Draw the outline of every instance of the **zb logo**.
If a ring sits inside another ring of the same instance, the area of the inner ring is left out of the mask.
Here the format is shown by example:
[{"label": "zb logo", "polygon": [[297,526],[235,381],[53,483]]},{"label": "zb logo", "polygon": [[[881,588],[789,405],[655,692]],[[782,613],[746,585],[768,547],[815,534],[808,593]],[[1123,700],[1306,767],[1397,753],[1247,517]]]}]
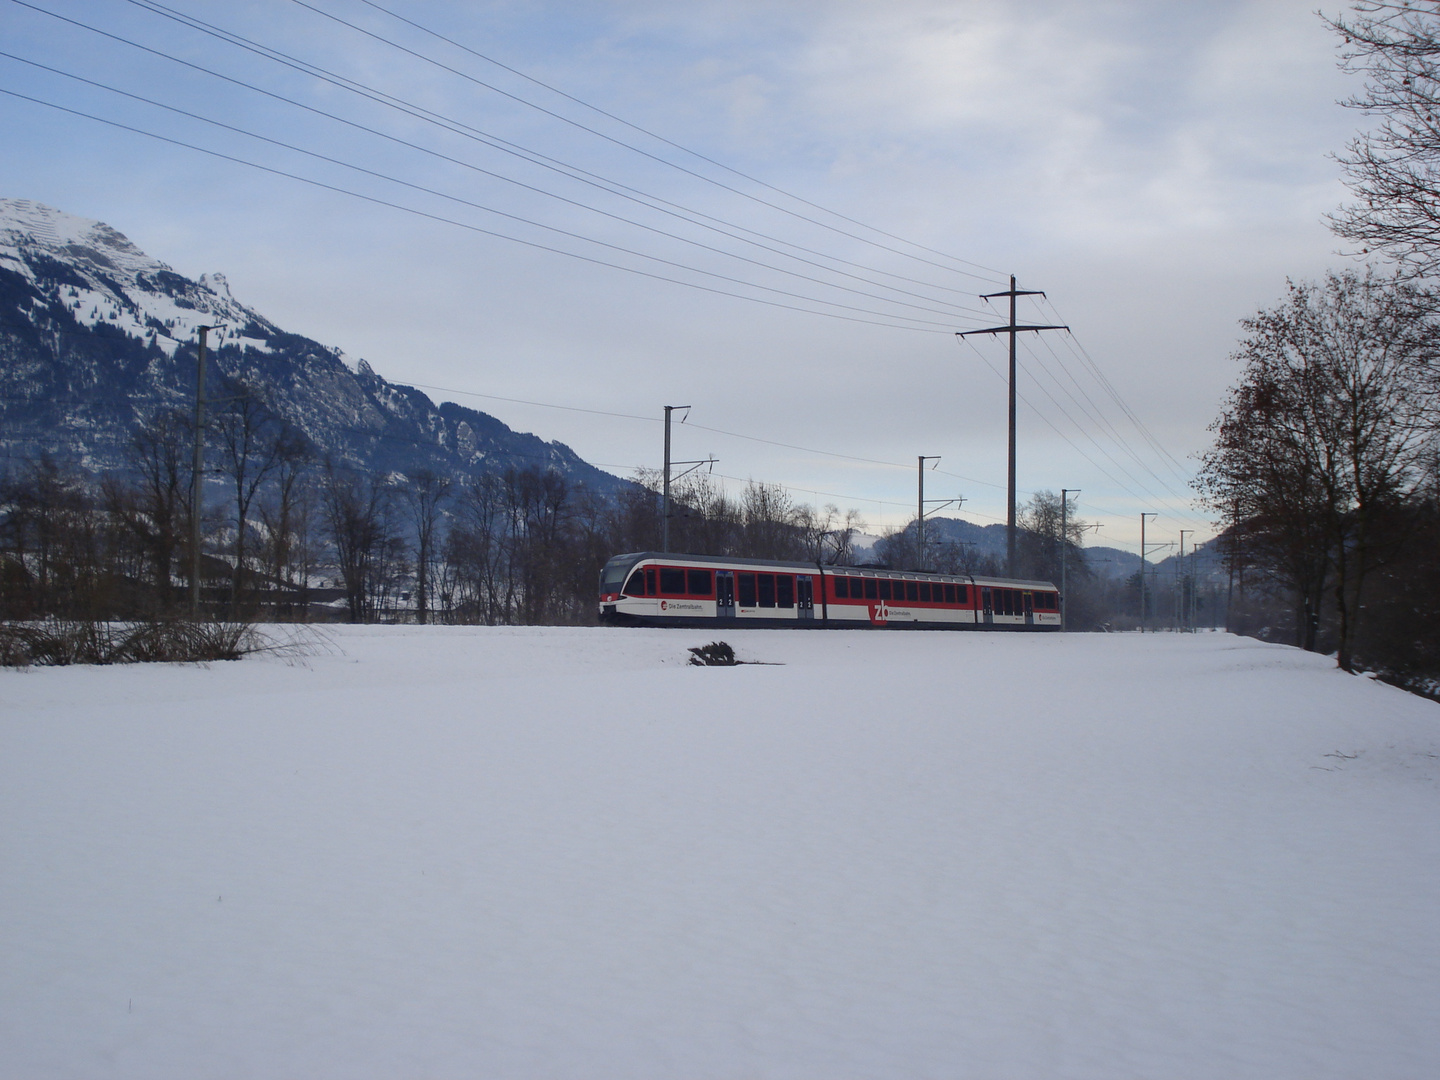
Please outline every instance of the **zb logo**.
[{"label": "zb logo", "polygon": [[883,624],[887,623],[890,615],[890,610],[886,602],[882,601],[878,603],[870,605],[870,618],[873,624]]}]

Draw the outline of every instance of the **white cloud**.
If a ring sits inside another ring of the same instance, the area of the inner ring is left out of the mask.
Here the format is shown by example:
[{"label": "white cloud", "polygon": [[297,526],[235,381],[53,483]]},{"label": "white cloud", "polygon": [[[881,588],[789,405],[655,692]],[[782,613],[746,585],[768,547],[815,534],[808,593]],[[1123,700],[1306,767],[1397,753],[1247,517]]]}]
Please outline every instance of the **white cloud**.
[{"label": "white cloud", "polygon": [[[1332,103],[1346,93],[1327,33],[1304,0],[1230,0],[1224,3],[1026,2],[645,2],[585,5],[457,4],[405,7],[463,41],[710,156],[891,232],[1022,275],[1021,285],[1043,286],[1128,398],[1181,457],[1201,446],[1226,379],[1236,320],[1280,295],[1285,275],[1310,276],[1337,260],[1320,216],[1344,196],[1329,160],[1356,122]],[[1003,481],[1003,403],[993,379],[947,339],[937,340],[777,312],[546,255],[68,120],[9,105],[0,115],[7,193],[107,220],[186,273],[226,270],[240,296],[290,328],[344,348],[392,378],[651,414],[681,395],[716,427],[897,461],[942,452],[959,472]],[[473,123],[671,198],[810,242],[814,231],[379,48],[283,8],[286,44]],[[417,180],[612,238],[624,230],[474,176],[334,136],[309,119],[291,130]],[[906,503],[912,478],[879,470],[844,470],[768,446],[706,440],[736,474]],[[172,84],[161,63],[146,73],[84,35],[66,36],[28,16],[16,19],[13,41],[164,92],[183,84],[192,105],[212,106],[196,78]],[[613,463],[655,459],[648,429],[495,405],[494,412]],[[1023,487],[1114,488],[1032,416],[1024,420]],[[255,2],[211,16],[268,41],[274,36],[275,5]],[[447,49],[445,57],[519,92],[527,84]],[[831,237],[839,253],[894,269],[889,257]],[[540,98],[626,138],[644,139],[541,92]],[[252,67],[213,44],[188,50],[244,72]],[[275,105],[225,115],[286,125]],[[82,17],[118,19],[111,6],[78,3]],[[353,109],[347,97],[327,89],[316,100]],[[983,285],[958,278],[967,296]]]}]

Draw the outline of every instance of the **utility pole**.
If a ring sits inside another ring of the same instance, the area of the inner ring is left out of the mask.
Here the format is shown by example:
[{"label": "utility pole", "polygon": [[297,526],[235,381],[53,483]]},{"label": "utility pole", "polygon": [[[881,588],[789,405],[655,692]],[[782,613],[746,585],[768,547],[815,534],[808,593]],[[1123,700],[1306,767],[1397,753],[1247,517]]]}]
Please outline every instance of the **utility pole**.
[{"label": "utility pole", "polygon": [[1021,325],[1017,323],[1016,298],[1021,295],[1046,295],[1039,291],[1016,289],[1016,277],[1012,274],[1010,278],[1010,290],[982,295],[981,299],[1009,297],[1009,321],[1007,325],[983,329],[957,332],[956,336],[965,337],[976,334],[994,334],[1005,333],[1009,335],[1007,518],[1007,574],[1013,577],[1015,570],[1016,540],[1016,369],[1016,345],[1018,332],[1058,329],[1069,330],[1068,326],[1054,325]]},{"label": "utility pole", "polygon": [[664,458],[663,481],[662,522],[662,552],[669,553],[669,527],[671,512],[670,490],[671,478],[671,414],[676,409],[687,409],[691,406],[675,406],[665,405],[664,410]]},{"label": "utility pole", "polygon": [[1146,588],[1145,577],[1146,563],[1145,518],[1158,515],[1153,513],[1141,513],[1140,576],[1139,582],[1140,586],[1140,632],[1144,634],[1146,614]]},{"label": "utility pole", "polygon": [[1186,581],[1184,573],[1185,560],[1184,549],[1184,536],[1188,533],[1194,534],[1195,530],[1188,530],[1180,529],[1179,560],[1177,572],[1178,591],[1177,600],[1177,629],[1182,630],[1188,630],[1188,605],[1186,599]]},{"label": "utility pole", "polygon": [[198,327],[199,337],[197,355],[197,382],[194,421],[195,425],[192,476],[191,545],[191,571],[190,594],[192,618],[199,618],[200,609],[201,551],[201,514],[203,471],[204,425],[207,333],[218,327],[202,325]]},{"label": "utility pole", "polygon": [[664,455],[662,521],[662,552],[668,553],[670,549],[669,526],[671,515],[671,500],[670,493],[672,477],[672,465],[684,465],[691,466],[672,479],[679,479],[702,465],[709,465],[712,469],[718,459],[711,457],[703,460],[674,462],[671,459],[671,415],[674,410],[690,410],[690,405],[674,406],[668,405],[664,407]]},{"label": "utility pole", "polygon": [[1066,628],[1068,530],[1068,497],[1071,492],[1079,493],[1080,489],[1062,489],[1061,574],[1060,610],[1062,633]]},{"label": "utility pole", "polygon": [[[929,459],[938,463],[940,456],[928,456],[918,455],[917,460],[918,492],[917,501],[917,538],[919,571],[923,573],[926,567],[925,548],[925,532],[924,527],[927,501],[924,497],[924,462]],[[936,509],[942,509],[946,506],[953,504],[959,505],[964,499],[958,498],[947,500],[933,499],[928,501],[937,504]]]},{"label": "utility pole", "polygon": [[925,570],[924,502],[924,482],[923,477],[925,456],[917,456],[918,497],[917,502],[917,542],[919,570],[922,574]]}]

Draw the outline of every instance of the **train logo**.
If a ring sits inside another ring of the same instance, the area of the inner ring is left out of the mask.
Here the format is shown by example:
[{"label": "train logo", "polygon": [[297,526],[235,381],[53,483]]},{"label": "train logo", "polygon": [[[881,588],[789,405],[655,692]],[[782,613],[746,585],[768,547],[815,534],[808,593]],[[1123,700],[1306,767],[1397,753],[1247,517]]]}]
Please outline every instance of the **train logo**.
[{"label": "train logo", "polygon": [[667,601],[661,599],[659,607],[661,611],[666,611],[668,607]]},{"label": "train logo", "polygon": [[870,605],[870,618],[871,622],[877,625],[883,625],[888,622],[890,615],[890,610],[886,602],[882,601],[878,603]]}]

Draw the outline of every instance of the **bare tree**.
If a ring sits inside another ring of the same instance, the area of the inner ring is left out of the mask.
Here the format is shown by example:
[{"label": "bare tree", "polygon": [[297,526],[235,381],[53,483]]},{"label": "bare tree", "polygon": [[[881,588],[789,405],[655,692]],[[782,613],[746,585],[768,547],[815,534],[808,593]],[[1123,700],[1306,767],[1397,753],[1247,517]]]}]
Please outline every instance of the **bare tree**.
[{"label": "bare tree", "polygon": [[128,457],[136,478],[130,487],[116,482],[107,485],[107,500],[112,512],[129,530],[145,552],[158,599],[163,606],[174,600],[172,573],[177,556],[187,537],[194,429],[192,421],[178,410],[164,408],[136,428],[131,437]]},{"label": "bare tree", "polygon": [[1087,524],[1074,514],[1075,502],[1072,497],[1069,507],[1062,507],[1061,496],[1047,490],[1037,491],[1016,516],[1021,531],[1017,543],[1020,576],[1059,582],[1061,575],[1061,555],[1064,550],[1067,574],[1075,574],[1077,579],[1085,573],[1085,557],[1081,544]]},{"label": "bare tree", "polygon": [[887,529],[873,548],[873,558],[879,565],[899,570],[918,570],[920,563],[918,542],[919,532],[916,519],[912,519],[899,529]]},{"label": "bare tree", "polygon": [[315,546],[313,538],[316,492],[309,475],[310,454],[287,454],[276,471],[268,492],[256,509],[263,532],[260,555],[266,573],[293,598],[298,595],[301,604],[305,603]]},{"label": "bare tree", "polygon": [[842,516],[839,507],[828,503],[818,512],[806,505],[797,509],[795,518],[807,560],[849,566],[854,554],[853,544],[855,535],[864,527],[858,511],[851,509]]},{"label": "bare tree", "polygon": [[789,493],[781,485],[750,481],[741,496],[741,505],[744,525],[741,555],[758,558],[796,558],[803,554],[796,518],[796,507]]},{"label": "bare tree", "polygon": [[1341,236],[1360,244],[1364,252],[1383,252],[1420,277],[1440,271],[1440,12],[1435,5],[1407,0],[1355,0],[1352,16],[1325,20],[1345,40],[1340,63],[1346,71],[1365,76],[1365,92],[1344,104],[1380,121],[1376,130],[1358,136],[1338,157],[1356,201],[1331,216],[1331,227]]},{"label": "bare tree", "polygon": [[428,615],[430,596],[431,569],[435,560],[437,544],[437,531],[444,516],[444,507],[449,498],[453,483],[451,479],[440,475],[429,469],[418,469],[399,486],[399,492],[408,510],[416,541],[416,617],[419,624],[426,624]]},{"label": "bare tree", "polygon": [[1414,485],[1434,428],[1433,368],[1440,349],[1431,295],[1396,279],[1348,272],[1329,275],[1322,285],[1292,284],[1287,302],[1244,322],[1248,335],[1236,357],[1246,366],[1216,425],[1217,444],[1205,458],[1198,483],[1203,498],[1232,527],[1244,520],[1253,557],[1267,553],[1273,569],[1297,594],[1301,644],[1313,650],[1326,583],[1334,590],[1339,665],[1349,671],[1365,581],[1382,552],[1377,524]]},{"label": "bare tree", "polygon": [[246,573],[246,562],[252,506],[263,485],[289,461],[299,461],[307,451],[305,440],[298,432],[276,416],[256,388],[239,382],[231,384],[232,395],[218,418],[221,466],[232,485],[234,513],[234,561],[231,590],[231,604],[237,603]]},{"label": "bare tree", "polygon": [[79,471],[46,455],[30,464],[0,487],[0,520],[6,547],[33,584],[29,597],[40,613],[67,616],[102,616],[112,605],[109,586],[113,578],[109,559],[111,542],[103,515],[98,510],[93,491]]},{"label": "bare tree", "polygon": [[376,584],[382,579],[394,537],[389,518],[391,491],[387,483],[368,474],[330,464],[326,468],[322,489],[322,503],[326,526],[345,590],[348,613],[352,622],[364,622],[374,617],[377,605]]}]

